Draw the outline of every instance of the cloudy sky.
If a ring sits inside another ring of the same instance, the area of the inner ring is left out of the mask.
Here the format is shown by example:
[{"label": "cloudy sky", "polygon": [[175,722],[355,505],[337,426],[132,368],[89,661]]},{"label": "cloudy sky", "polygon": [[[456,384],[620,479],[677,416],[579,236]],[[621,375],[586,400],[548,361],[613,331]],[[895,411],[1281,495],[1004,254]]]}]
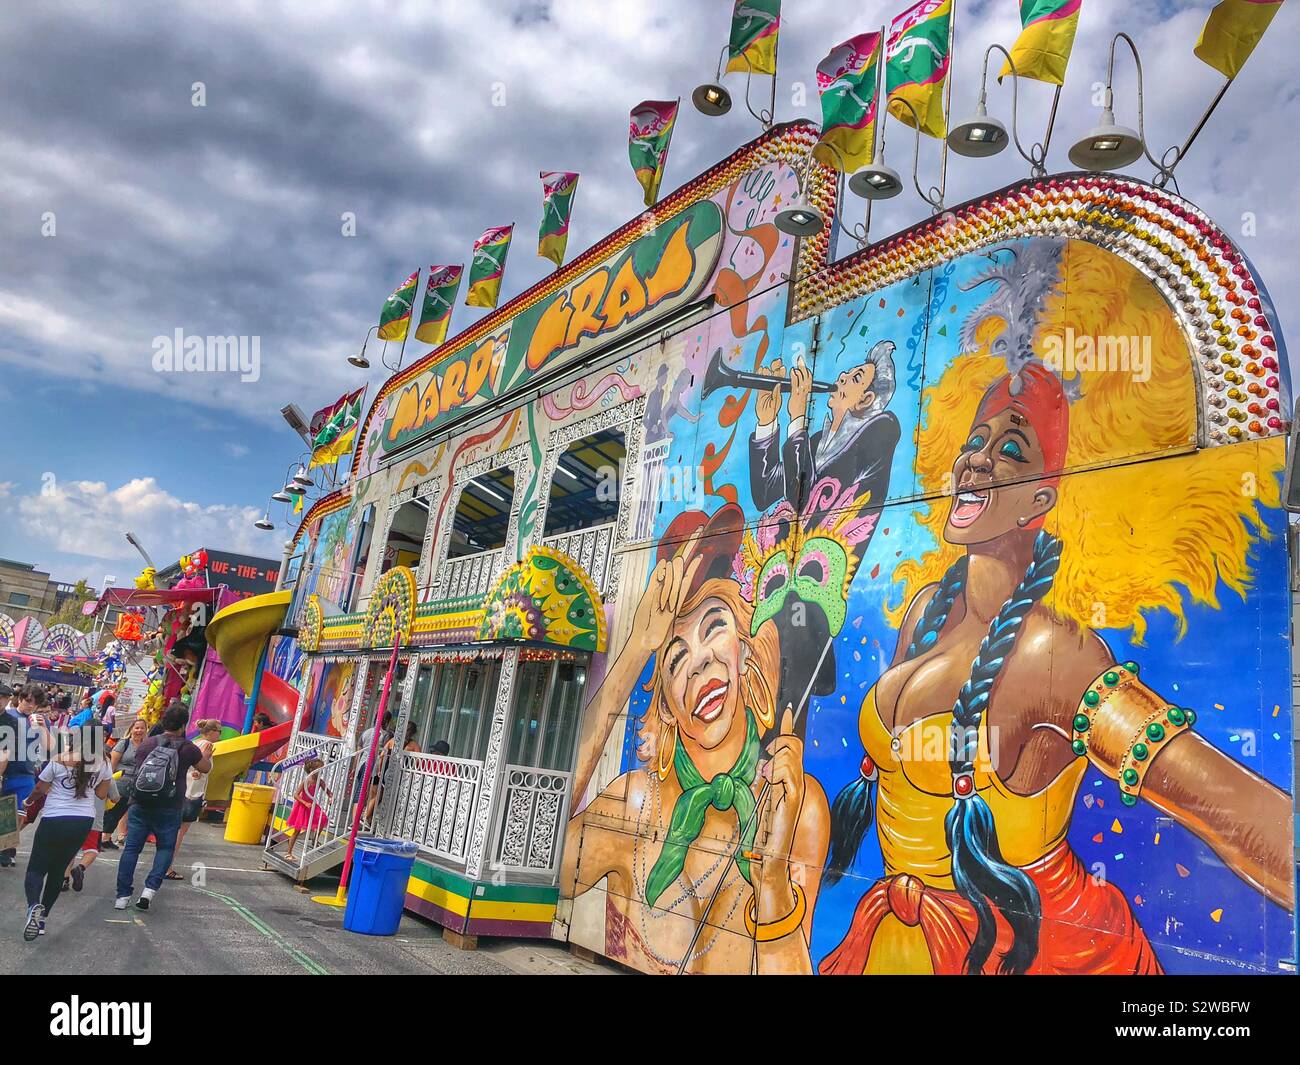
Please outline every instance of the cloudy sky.
[{"label": "cloudy sky", "polygon": [[[408,0],[82,1],[7,5],[0,29],[0,390],[7,444],[0,456],[0,554],[48,567],[58,579],[128,580],[140,567],[122,534],[132,529],[160,563],[199,545],[278,556],[286,531],[284,507],[271,509],[277,531],[262,534],[251,526],[303,447],[277,413],[290,400],[309,413],[367,378],[347,365],[391,289],[418,265],[466,262],[471,241],[487,226],[518,223],[502,296],[508,298],[544,276],[549,264],[534,255],[542,169],[581,172],[569,257],[638,213],[641,199],[626,154],[627,112],[638,100],[683,97],[712,70],[729,28],[730,0]],[[1286,328],[1297,328],[1300,230],[1300,70],[1295,63],[1300,4],[1287,4],[1177,175],[1181,189],[1238,239],[1269,285]],[[1093,101],[1113,31],[1128,30],[1145,60],[1147,133],[1157,152],[1185,136],[1221,82],[1191,51],[1211,0],[1086,0],[1049,164],[1067,170],[1066,147],[1098,117]],[[814,66],[834,43],[884,23],[904,1],[785,0],[776,117],[817,117]],[[973,111],[984,47],[1015,39],[1017,0],[958,0],[953,111]],[[743,109],[708,120],[684,105],[663,187],[668,192],[760,132]],[[260,376],[157,372],[153,338],[184,334],[259,337]],[[993,160],[949,160],[948,203],[957,203],[1025,174],[1010,151]],[[891,233],[923,216],[920,200],[905,195],[877,212],[872,235]],[[1029,141],[1044,127],[1051,90],[1031,82],[1021,97],[1022,129]],[[1134,65],[1125,51],[1117,60],[1117,117],[1136,125]],[[911,131],[891,124],[892,160],[903,169]],[[1009,85],[990,88],[990,110],[1010,120]],[[921,168],[937,181],[937,146],[925,144]],[[453,330],[485,312],[459,306]],[[372,345],[371,393],[383,374]],[[407,361],[428,350],[412,341]]]}]

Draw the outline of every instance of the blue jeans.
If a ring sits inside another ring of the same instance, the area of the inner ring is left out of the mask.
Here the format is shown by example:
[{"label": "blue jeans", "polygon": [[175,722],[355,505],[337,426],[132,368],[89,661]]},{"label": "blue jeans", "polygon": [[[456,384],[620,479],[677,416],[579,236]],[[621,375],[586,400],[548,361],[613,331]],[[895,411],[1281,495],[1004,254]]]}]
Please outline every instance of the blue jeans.
[{"label": "blue jeans", "polygon": [[171,865],[182,814],[180,807],[149,808],[133,801],[127,813],[128,829],[117,872],[116,897],[125,897],[133,894],[135,869],[147,837],[151,834],[155,837],[156,851],[152,867],[145,881],[145,886],[156,891],[161,886],[165,874]]}]

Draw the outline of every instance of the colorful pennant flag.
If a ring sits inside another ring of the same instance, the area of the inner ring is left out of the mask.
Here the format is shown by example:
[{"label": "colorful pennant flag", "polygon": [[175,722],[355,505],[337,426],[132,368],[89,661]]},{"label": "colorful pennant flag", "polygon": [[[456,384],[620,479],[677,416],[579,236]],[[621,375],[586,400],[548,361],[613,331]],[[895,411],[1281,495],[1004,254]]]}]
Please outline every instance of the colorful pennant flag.
[{"label": "colorful pennant flag", "polygon": [[424,343],[436,346],[442,343],[446,338],[453,306],[461,280],[463,270],[460,265],[450,266],[430,266],[427,278],[420,322],[415,333],[416,339]]},{"label": "colorful pennant flag", "polygon": [[474,244],[472,260],[469,271],[466,305],[487,308],[496,308],[506,260],[512,236],[513,222],[510,226],[488,228]]},{"label": "colorful pennant flag", "polygon": [[652,207],[657,200],[679,104],[679,101],[644,101],[633,108],[630,115],[629,156],[637,177],[645,192],[644,204]]},{"label": "colorful pennant flag", "polygon": [[920,0],[892,20],[886,47],[886,87],[890,114],[914,128],[917,123],[904,101],[911,104],[920,120],[920,131],[937,139],[946,136],[946,122],[943,110],[943,89],[949,66],[949,41],[952,12],[951,0]]},{"label": "colorful pennant flag", "polygon": [[540,178],[543,184],[543,214],[539,235],[538,255],[554,262],[557,267],[562,265],[566,249],[574,196],[579,175],[571,172],[540,172]]},{"label": "colorful pennant flag", "polygon": [[1282,0],[1223,0],[1211,10],[1194,50],[1195,56],[1230,79],[1236,77],[1282,5]]},{"label": "colorful pennant flag", "polygon": [[736,71],[775,76],[777,42],[780,20],[780,0],[735,0],[728,50],[727,72]]},{"label": "colorful pennant flag", "polygon": [[813,152],[815,158],[823,164],[849,173],[869,163],[873,153],[881,38],[879,31],[858,35],[835,47],[818,66],[816,73],[822,111],[822,134]]},{"label": "colorful pennant flag", "polygon": [[311,467],[331,465],[350,452],[361,417],[361,405],[364,387],[341,397],[334,403],[316,412],[309,421],[309,433],[312,443]]},{"label": "colorful pennant flag", "polygon": [[[1016,74],[1023,77],[1063,86],[1083,0],[1020,0],[1021,33],[1010,51]],[[1004,62],[999,80],[1012,73],[1012,64]]]},{"label": "colorful pennant flag", "polygon": [[386,300],[382,309],[377,336],[383,341],[404,340],[407,335],[415,298],[419,272],[417,268]]}]

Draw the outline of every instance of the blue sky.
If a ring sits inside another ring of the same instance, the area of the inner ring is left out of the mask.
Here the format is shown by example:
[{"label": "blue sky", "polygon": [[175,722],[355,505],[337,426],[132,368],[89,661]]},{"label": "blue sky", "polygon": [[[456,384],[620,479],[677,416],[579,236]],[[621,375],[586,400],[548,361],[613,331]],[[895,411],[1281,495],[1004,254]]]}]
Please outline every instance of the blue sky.
[{"label": "blue sky", "polygon": [[[549,265],[534,254],[542,169],[580,171],[569,257],[640,211],[639,191],[626,158],[627,111],[639,100],[684,97],[711,72],[728,30],[729,1],[431,4],[414,2],[80,3],[53,1],[9,10],[0,29],[0,164],[0,234],[0,389],[8,446],[0,455],[0,554],[37,563],[60,579],[130,578],[139,567],[122,534],[132,528],[161,562],[199,544],[278,556],[286,531],[281,507],[272,534],[251,527],[302,446],[277,413],[290,400],[309,413],[367,378],[346,365],[395,284],[419,265],[466,262],[471,242],[487,226],[517,222],[502,298],[542,278]],[[1297,184],[1300,75],[1292,59],[1300,8],[1287,4],[1179,172],[1180,189],[1241,242],[1277,300],[1284,331],[1296,321],[1300,205]],[[1065,148],[1098,117],[1090,97],[1104,74],[1109,36],[1120,28],[1136,37],[1146,68],[1147,131],[1156,154],[1189,132],[1220,80],[1190,54],[1210,0],[1146,4],[1086,0],[1050,160],[1052,169],[1066,169]],[[885,22],[902,3],[786,0],[776,117],[817,116],[813,68],[833,44]],[[154,371],[153,337],[185,333],[260,337],[260,378]],[[984,46],[1016,36],[1016,0],[959,1],[952,110],[961,117],[973,109]],[[742,108],[710,121],[685,105],[663,183],[667,193],[759,132]],[[949,160],[950,204],[1024,176],[1011,152],[991,160]],[[906,195],[877,211],[872,234],[884,235],[923,217],[921,201]],[[1136,124],[1133,62],[1120,54],[1116,90],[1119,121]],[[1020,99],[1023,133],[1043,128],[1050,90],[1029,84]],[[910,132],[890,125],[891,160],[905,169]],[[1010,120],[1009,86],[992,86],[989,110]],[[921,170],[936,180],[937,145],[924,144]],[[459,306],[452,326],[460,330],[484,312]],[[356,216],[356,236],[343,236],[345,215]],[[847,205],[850,222],[861,218],[861,201]],[[406,359],[428,350],[412,341]]]}]

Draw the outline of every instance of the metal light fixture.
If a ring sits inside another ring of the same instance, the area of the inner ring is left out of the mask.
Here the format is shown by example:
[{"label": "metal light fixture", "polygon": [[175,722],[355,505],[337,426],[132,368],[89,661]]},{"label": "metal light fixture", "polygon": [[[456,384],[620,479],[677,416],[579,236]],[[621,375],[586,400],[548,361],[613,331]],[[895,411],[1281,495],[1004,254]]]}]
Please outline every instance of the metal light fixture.
[{"label": "metal light fixture", "polygon": [[[1144,134],[1143,73],[1140,56],[1135,44],[1127,34],[1120,32],[1113,37],[1110,46],[1108,72],[1104,101],[1100,123],[1072,146],[1069,152],[1070,163],[1081,169],[1092,171],[1107,171],[1130,165],[1145,154],[1162,176],[1171,169],[1152,157],[1147,147]],[[1138,130],[1120,125],[1115,121],[1113,89],[1115,46],[1122,38],[1129,46],[1137,67],[1138,99]]]},{"label": "metal light fixture", "polygon": [[368,369],[371,365],[366,356],[366,350],[370,336],[374,334],[379,327],[375,324],[367,333],[364,339],[362,348],[358,355],[354,356],[349,356],[347,360],[352,366],[362,369]]},{"label": "metal light fixture", "polygon": [[263,516],[254,522],[254,526],[260,530],[267,531],[272,531],[275,527],[269,518],[269,505]]},{"label": "metal light fixture", "polygon": [[296,498],[305,494],[306,489],[291,480],[283,487],[282,492],[292,497]]},{"label": "metal light fixture", "polygon": [[281,503],[289,503],[294,501],[293,497],[282,488],[271,496],[272,501],[275,501]]},{"label": "metal light fixture", "polygon": [[703,114],[712,117],[718,117],[727,113],[732,107],[732,98],[727,89],[718,82],[703,83],[692,92],[692,101],[697,110]]},{"label": "metal light fixture", "polygon": [[999,153],[1007,146],[1009,139],[1005,125],[999,120],[988,115],[983,92],[975,115],[952,128],[947,138],[948,147],[958,155],[974,158],[990,157]]},{"label": "metal light fixture", "polygon": [[788,206],[775,215],[774,224],[779,231],[788,235],[799,237],[810,237],[822,231],[825,226],[825,217],[823,212],[814,204],[805,201],[802,190]]},{"label": "metal light fixture", "polygon": [[884,163],[883,158],[878,156],[872,163],[854,173],[848,180],[848,187],[854,194],[869,200],[882,200],[892,198],[900,194],[903,187],[902,179],[898,172]]},{"label": "metal light fixture", "polygon": [[303,490],[314,487],[314,482],[309,475],[305,467],[300,464],[296,473],[293,475],[292,482]]},{"label": "metal light fixture", "polygon": [[1100,123],[1072,146],[1069,152],[1070,162],[1080,169],[1092,171],[1107,171],[1130,165],[1143,155],[1144,143],[1139,133],[1129,127],[1117,125],[1112,107],[1107,106],[1103,110]]}]

